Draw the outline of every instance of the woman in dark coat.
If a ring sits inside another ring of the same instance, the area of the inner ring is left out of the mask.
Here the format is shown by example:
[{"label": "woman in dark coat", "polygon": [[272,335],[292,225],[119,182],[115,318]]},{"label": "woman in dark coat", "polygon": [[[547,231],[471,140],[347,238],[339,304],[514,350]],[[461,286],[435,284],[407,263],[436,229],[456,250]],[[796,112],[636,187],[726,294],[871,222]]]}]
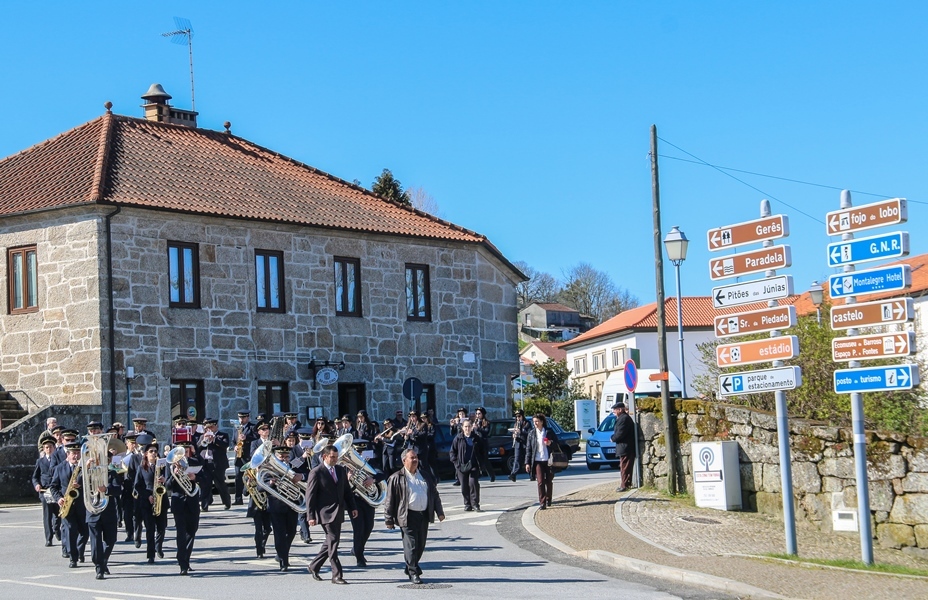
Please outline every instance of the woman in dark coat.
[{"label": "woman in dark coat", "polygon": [[451,461],[455,468],[457,478],[460,483],[466,511],[481,511],[479,478],[481,469],[486,468],[486,440],[473,433],[473,425],[469,419],[465,419],[461,425],[461,432],[453,439],[451,449]]},{"label": "woman in dark coat", "polygon": [[556,433],[547,428],[547,421],[545,415],[538,413],[532,417],[533,427],[528,433],[526,448],[526,472],[534,475],[537,482],[540,509],[543,510],[550,506],[552,501],[554,472],[549,464],[550,453],[558,450]]}]

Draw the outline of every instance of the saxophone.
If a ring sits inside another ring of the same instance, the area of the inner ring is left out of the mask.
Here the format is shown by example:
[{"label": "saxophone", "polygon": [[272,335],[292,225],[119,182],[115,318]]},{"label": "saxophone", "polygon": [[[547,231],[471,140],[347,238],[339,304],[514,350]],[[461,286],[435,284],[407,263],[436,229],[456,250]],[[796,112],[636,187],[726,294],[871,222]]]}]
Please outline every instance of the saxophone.
[{"label": "saxophone", "polygon": [[230,424],[235,428],[237,443],[236,441],[235,452],[236,459],[241,459],[243,455],[243,441],[240,437],[243,428],[239,421],[233,420],[230,419]]},{"label": "saxophone", "polygon": [[59,511],[59,517],[63,519],[67,517],[74,502],[80,494],[80,492],[77,487],[78,479],[80,477],[81,465],[78,463],[74,468],[64,495],[64,502]]},{"label": "saxophone", "polygon": [[156,463],[154,475],[154,480],[153,494],[154,500],[152,512],[154,516],[159,517],[162,511],[163,499],[166,492],[166,489],[164,485],[157,483],[162,474],[162,464],[160,458]]}]

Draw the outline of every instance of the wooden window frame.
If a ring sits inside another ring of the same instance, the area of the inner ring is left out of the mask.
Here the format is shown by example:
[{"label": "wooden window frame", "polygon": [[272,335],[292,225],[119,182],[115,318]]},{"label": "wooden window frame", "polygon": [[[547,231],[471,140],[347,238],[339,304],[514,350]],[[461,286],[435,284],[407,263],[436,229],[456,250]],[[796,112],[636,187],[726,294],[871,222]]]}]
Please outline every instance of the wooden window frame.
[{"label": "wooden window frame", "polygon": [[[427,322],[431,321],[430,274],[429,264],[406,263],[405,268],[406,308],[407,321],[416,321]],[[418,278],[418,273],[422,273],[424,278],[423,282],[424,292],[421,296],[424,296],[424,314],[419,314],[418,307],[420,306],[422,298],[419,293]]]},{"label": "wooden window frame", "polygon": [[[336,316],[362,317],[361,291],[362,280],[361,275],[361,263],[359,258],[335,256],[334,261],[335,283],[335,298]],[[353,293],[349,292],[348,264],[354,266],[355,279]],[[346,309],[350,305],[353,298],[354,304],[354,310]]]},{"label": "wooden window frame", "polygon": [[[200,308],[200,287],[199,258],[199,244],[175,241],[167,241],[168,263],[169,303],[170,308]],[[192,250],[192,259],[193,263],[191,271],[192,275],[192,299],[173,300],[172,293],[173,276],[171,254],[173,250],[177,251],[178,259],[178,270],[177,274],[179,297],[181,297],[180,290],[186,289],[186,281],[183,276],[186,269],[186,264],[184,258],[184,250]]]},{"label": "wooden window frame", "polygon": [[[7,277],[8,293],[8,314],[22,314],[35,312],[39,311],[38,300],[38,266],[37,245],[31,245],[8,249],[7,257],[8,261]],[[18,282],[14,272],[14,262],[17,256],[22,259]],[[34,257],[33,280],[29,275],[30,270],[28,266],[30,253]],[[16,306],[16,293],[19,289],[22,305]],[[33,296],[34,304],[30,304],[29,295]]]},{"label": "wooden window frame", "polygon": [[[282,251],[255,249],[255,276],[256,312],[281,313],[286,313],[285,290],[284,255]],[[273,297],[271,292],[274,275],[271,268],[271,258],[276,258],[278,266],[276,274],[279,306],[272,306]],[[264,261],[264,273],[263,282],[265,291],[264,296],[265,306],[260,306],[261,300],[259,275],[258,261]]]}]

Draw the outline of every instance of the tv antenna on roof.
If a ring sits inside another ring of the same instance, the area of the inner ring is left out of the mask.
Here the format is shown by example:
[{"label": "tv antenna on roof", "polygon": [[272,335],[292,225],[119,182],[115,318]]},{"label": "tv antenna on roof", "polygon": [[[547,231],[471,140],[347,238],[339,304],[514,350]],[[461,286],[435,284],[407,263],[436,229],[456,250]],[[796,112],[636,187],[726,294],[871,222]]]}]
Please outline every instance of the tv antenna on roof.
[{"label": "tv antenna on roof", "polygon": [[187,44],[189,53],[190,76],[191,82],[191,110],[195,111],[194,88],[193,56],[192,53],[192,38],[193,32],[190,21],[184,18],[174,17],[174,21],[177,29],[173,31],[161,34],[164,37],[170,37],[172,42],[178,44]]}]

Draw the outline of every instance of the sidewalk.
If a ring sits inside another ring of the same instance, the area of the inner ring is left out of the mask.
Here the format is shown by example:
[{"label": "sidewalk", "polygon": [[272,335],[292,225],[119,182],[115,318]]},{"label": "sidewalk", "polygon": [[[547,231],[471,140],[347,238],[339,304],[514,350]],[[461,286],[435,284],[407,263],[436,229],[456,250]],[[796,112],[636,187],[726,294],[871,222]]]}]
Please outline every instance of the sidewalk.
[{"label": "sidewalk", "polygon": [[[524,521],[532,520],[543,536],[551,536],[549,542],[565,551],[622,568],[721,590],[741,597],[840,600],[859,598],[928,599],[928,579],[823,568],[752,557],[785,552],[783,523],[777,519],[756,513],[728,512],[697,508],[683,501],[670,500],[648,490],[620,494],[615,491],[616,483],[588,487],[560,498],[546,511],[528,510]],[[806,523],[797,523],[797,545],[801,557],[860,560],[860,548],[858,535],[823,533]],[[897,564],[928,570],[928,560],[898,551],[875,548],[875,562]]]}]

